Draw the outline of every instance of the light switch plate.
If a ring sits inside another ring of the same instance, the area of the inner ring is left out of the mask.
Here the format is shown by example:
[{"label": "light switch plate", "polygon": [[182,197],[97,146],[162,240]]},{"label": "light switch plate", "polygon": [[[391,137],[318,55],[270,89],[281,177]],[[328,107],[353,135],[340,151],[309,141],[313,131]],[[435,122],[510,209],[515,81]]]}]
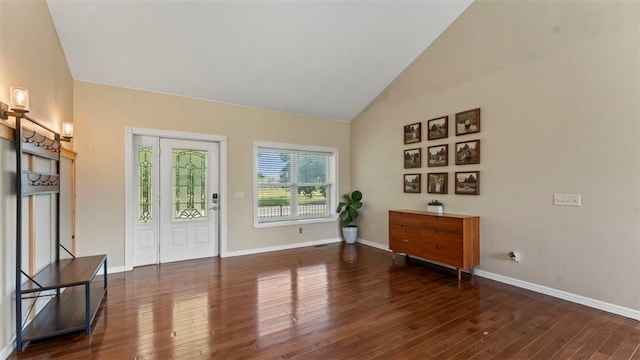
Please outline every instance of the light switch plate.
[{"label": "light switch plate", "polygon": [[574,206],[578,207],[581,206],[581,195],[579,194],[554,194],[553,197],[553,202],[555,206]]},{"label": "light switch plate", "polygon": [[245,193],[243,192],[235,192],[235,198],[238,199],[244,199],[245,197]]}]

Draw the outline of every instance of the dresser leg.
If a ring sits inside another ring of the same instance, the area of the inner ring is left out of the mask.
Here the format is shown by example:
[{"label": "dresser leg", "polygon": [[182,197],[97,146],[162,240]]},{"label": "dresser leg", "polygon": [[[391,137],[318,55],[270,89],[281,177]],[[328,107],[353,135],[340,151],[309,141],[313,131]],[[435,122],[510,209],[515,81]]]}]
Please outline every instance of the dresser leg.
[{"label": "dresser leg", "polygon": [[471,277],[472,276],[474,275],[474,267],[471,267],[470,270]]},{"label": "dresser leg", "polygon": [[392,263],[395,263],[396,258],[396,254],[397,254],[394,250],[392,253]]},{"label": "dresser leg", "polygon": [[457,274],[458,280],[460,283],[461,279],[461,273],[462,269],[461,268],[457,268]]}]

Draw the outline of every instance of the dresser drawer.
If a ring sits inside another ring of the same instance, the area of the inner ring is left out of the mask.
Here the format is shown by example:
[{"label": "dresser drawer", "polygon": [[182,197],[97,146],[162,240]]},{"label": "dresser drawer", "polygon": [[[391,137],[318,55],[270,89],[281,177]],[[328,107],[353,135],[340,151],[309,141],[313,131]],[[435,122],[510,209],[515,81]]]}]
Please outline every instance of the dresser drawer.
[{"label": "dresser drawer", "polygon": [[422,244],[422,252],[423,256],[429,259],[457,267],[463,267],[463,251],[461,242],[454,242],[439,238],[430,238],[429,240],[425,239]]},{"label": "dresser drawer", "polygon": [[463,237],[462,233],[447,231],[433,229],[423,228],[420,232],[420,237],[425,241],[429,241],[441,244],[446,244],[452,246],[456,246],[462,249],[463,243]]},{"label": "dresser drawer", "polygon": [[462,219],[458,218],[445,217],[439,216],[424,216],[421,220],[421,225],[425,227],[437,229],[445,230],[462,233],[463,228],[463,224]]},{"label": "dresser drawer", "polygon": [[421,252],[422,245],[422,241],[418,238],[405,237],[400,235],[394,234],[390,234],[389,241],[389,249],[393,251],[408,254],[417,254]]},{"label": "dresser drawer", "polygon": [[463,267],[462,254],[462,248],[449,244],[438,244],[428,242],[430,243],[422,243],[422,253],[425,258],[445,264],[457,267]]},{"label": "dresser drawer", "polygon": [[421,237],[421,229],[417,227],[413,226],[402,225],[396,224],[389,224],[389,231],[391,235],[396,235],[400,236],[414,239],[419,240]]},{"label": "dresser drawer", "polygon": [[421,226],[422,224],[422,216],[418,214],[414,214],[391,211],[389,213],[389,223],[394,224]]}]

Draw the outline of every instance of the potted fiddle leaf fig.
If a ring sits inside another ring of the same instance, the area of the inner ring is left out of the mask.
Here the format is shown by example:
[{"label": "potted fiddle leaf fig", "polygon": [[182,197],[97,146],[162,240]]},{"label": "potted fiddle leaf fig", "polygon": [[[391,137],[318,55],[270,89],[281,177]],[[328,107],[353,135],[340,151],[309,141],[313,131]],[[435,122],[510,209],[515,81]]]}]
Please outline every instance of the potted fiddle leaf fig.
[{"label": "potted fiddle leaf fig", "polygon": [[363,196],[361,192],[355,189],[351,194],[347,193],[343,195],[343,201],[339,202],[336,212],[339,214],[339,218],[342,225],[344,239],[347,244],[352,244],[356,242],[358,231],[358,226],[352,223],[359,216],[359,210],[363,204],[361,201]]}]

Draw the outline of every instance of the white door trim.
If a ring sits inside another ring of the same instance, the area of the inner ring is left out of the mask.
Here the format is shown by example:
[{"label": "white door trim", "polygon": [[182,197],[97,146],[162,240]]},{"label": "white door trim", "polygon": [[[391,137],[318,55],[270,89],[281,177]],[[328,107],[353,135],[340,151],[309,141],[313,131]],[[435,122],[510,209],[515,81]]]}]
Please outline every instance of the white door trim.
[{"label": "white door trim", "polygon": [[163,138],[217,142],[219,145],[219,192],[220,196],[219,209],[219,253],[222,258],[227,256],[227,136],[172,131],[153,129],[125,127],[125,207],[124,211],[125,217],[125,271],[133,270],[134,223],[133,222],[134,216],[130,213],[136,208],[135,189],[135,171],[132,153],[134,149],[134,136],[138,135],[151,136],[155,136]]}]

